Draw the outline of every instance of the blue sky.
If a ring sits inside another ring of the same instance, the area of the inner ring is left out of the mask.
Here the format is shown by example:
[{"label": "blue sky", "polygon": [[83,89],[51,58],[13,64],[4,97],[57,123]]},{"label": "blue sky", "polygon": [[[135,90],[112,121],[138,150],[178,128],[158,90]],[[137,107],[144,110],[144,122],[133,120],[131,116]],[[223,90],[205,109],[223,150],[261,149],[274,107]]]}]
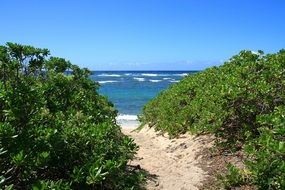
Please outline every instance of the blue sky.
[{"label": "blue sky", "polygon": [[241,50],[246,49],[255,51],[259,49],[263,50],[267,53],[274,52],[285,47],[285,0],[279,0],[99,0],[51,0],[47,1],[29,0],[2,0],[0,6],[1,27],[0,32],[0,43],[3,44],[8,41],[32,45],[47,48],[51,50],[52,55],[66,58],[75,64],[95,70],[199,70],[214,65],[218,65]]}]

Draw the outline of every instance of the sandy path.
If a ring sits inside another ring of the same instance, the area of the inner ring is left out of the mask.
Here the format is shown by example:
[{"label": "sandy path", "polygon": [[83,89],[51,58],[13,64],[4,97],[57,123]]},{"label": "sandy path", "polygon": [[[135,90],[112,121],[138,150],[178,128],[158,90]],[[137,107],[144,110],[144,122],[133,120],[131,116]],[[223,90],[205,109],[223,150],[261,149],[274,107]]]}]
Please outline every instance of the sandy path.
[{"label": "sandy path", "polygon": [[206,179],[207,173],[200,168],[199,164],[201,157],[198,153],[204,148],[211,146],[208,137],[196,137],[188,135],[184,135],[177,139],[169,139],[154,132],[154,130],[146,127],[139,132],[132,132],[133,129],[128,128],[124,128],[123,132],[127,135],[131,136],[140,147],[135,160],[130,163],[132,165],[140,165],[140,167],[150,173],[153,178],[150,178],[147,182],[146,188],[150,190],[156,190],[160,189],[167,190],[195,190],[200,186],[202,181]]}]

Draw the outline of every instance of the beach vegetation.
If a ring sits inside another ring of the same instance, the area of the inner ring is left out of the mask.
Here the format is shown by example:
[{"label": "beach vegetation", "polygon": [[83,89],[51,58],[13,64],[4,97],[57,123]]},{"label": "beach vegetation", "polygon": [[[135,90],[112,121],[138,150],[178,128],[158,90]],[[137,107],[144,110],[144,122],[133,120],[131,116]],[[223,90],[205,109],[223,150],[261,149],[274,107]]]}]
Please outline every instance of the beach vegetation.
[{"label": "beach vegetation", "polygon": [[189,75],[183,79],[178,83],[163,91],[156,97],[144,106],[142,115],[139,117],[143,125],[147,125],[154,128],[159,131],[167,133],[173,138],[178,136],[183,133],[190,132],[194,134],[214,134],[216,138],[217,146],[220,150],[228,152],[245,151],[245,156],[244,163],[246,168],[241,170],[232,166],[229,167],[229,174],[227,174],[226,186],[238,186],[244,184],[249,184],[254,185],[260,189],[285,189],[284,175],[285,171],[285,121],[284,117],[285,113],[285,50],[280,50],[279,52],[270,54],[265,54],[261,51],[256,52],[248,51],[242,51],[228,60],[223,65],[209,68],[195,74]]},{"label": "beach vegetation", "polygon": [[116,123],[115,118],[117,113],[112,103],[105,97],[99,95],[97,91],[99,87],[98,83],[89,79],[90,70],[79,68],[63,58],[51,57],[48,49],[44,49],[12,43],[0,46],[0,189],[123,189],[138,189],[140,183],[144,178],[141,173],[128,168],[127,164],[133,157],[138,148],[132,139],[122,134],[120,127]]}]

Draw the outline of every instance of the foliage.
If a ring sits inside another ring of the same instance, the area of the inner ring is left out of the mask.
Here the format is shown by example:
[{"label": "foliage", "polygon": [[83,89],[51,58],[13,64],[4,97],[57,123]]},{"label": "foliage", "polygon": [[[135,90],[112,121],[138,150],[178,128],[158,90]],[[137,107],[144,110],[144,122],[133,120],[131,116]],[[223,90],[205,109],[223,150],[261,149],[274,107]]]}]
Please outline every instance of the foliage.
[{"label": "foliage", "polygon": [[[199,134],[204,133],[212,133],[216,135],[219,148],[228,151],[234,151],[242,149],[247,145],[247,153],[249,157],[246,163],[247,171],[251,177],[247,177],[247,181],[254,184],[261,189],[284,189],[284,139],[284,111],[285,97],[285,50],[281,50],[277,53],[264,55],[262,51],[255,53],[248,51],[242,51],[223,64],[222,66],[209,68],[196,74],[190,75],[161,93],[147,104],[146,104],[140,117],[143,125],[147,124],[152,127],[163,132],[167,132],[172,137],[188,131]],[[244,181],[242,173],[238,175],[238,170],[231,168],[229,175],[228,181],[230,185],[236,185]]]},{"label": "foliage", "polygon": [[107,99],[97,93],[99,85],[88,78],[90,73],[87,69],[81,69],[62,58],[50,57],[48,49],[41,49],[7,42],[7,46],[0,46],[0,169],[0,187],[18,189],[28,188],[37,189],[94,189],[98,188],[105,189],[130,189],[138,186],[139,180],[143,180],[140,173],[127,173],[127,163],[134,155],[137,148],[132,139],[123,135],[115,121],[117,112]]},{"label": "foliage", "polygon": [[264,115],[258,117],[258,121],[261,126],[259,129],[260,135],[259,137],[247,143],[246,151],[252,158],[246,162],[246,164],[250,170],[252,174],[252,183],[256,184],[260,189],[285,189],[285,126],[285,106],[277,107],[274,112],[270,114]]},{"label": "foliage", "polygon": [[238,186],[243,185],[247,183],[248,183],[248,175],[245,174],[247,173],[243,170],[238,169],[237,167],[231,164],[229,164],[227,165],[228,173],[225,175],[218,175],[218,177],[222,183],[222,184],[226,189],[230,189],[230,187],[234,186]]}]

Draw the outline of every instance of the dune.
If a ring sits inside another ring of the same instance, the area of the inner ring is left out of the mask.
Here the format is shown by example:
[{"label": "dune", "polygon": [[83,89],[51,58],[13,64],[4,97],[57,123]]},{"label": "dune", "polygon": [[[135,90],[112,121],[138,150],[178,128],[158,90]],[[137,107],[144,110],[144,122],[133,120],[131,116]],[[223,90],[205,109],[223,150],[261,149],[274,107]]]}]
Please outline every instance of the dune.
[{"label": "dune", "polygon": [[146,186],[146,189],[151,190],[179,190],[177,189],[186,190],[193,190],[198,189],[206,179],[207,181],[208,173],[202,169],[206,167],[201,166],[202,160],[202,151],[207,148],[211,147],[213,143],[209,136],[194,136],[187,134],[181,136],[175,139],[170,139],[165,135],[160,135],[151,128],[145,127],[140,131],[134,131],[134,128],[127,127],[121,129],[125,134],[131,136],[140,147],[135,159],[128,164],[138,166],[149,173],[149,175]]}]

